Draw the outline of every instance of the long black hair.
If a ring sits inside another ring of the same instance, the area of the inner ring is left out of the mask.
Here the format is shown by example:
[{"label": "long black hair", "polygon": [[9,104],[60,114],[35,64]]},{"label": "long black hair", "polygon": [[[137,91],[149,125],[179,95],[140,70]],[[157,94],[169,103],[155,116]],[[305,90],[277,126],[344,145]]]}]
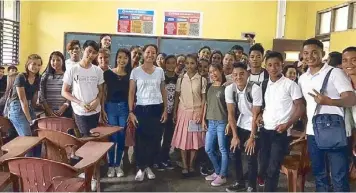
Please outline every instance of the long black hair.
[{"label": "long black hair", "polygon": [[221,85],[223,85],[226,81],[227,83],[227,80],[224,74],[223,67],[221,64],[210,64],[209,68],[212,67],[217,69],[221,72],[222,76],[222,81]]},{"label": "long black hair", "polygon": [[64,72],[66,71],[65,60],[64,56],[61,52],[57,51],[55,51],[50,54],[48,63],[45,71],[47,74],[52,75],[54,76],[55,72],[55,69],[52,67],[51,62],[53,56],[59,56],[57,57],[61,58],[62,62],[62,71]]},{"label": "long black hair", "polygon": [[115,60],[115,66],[114,64],[115,68],[116,68],[118,64],[117,59],[120,52],[125,53],[128,58],[128,62],[126,66],[125,65],[125,70],[128,75],[130,74],[132,70],[131,61],[131,53],[128,49],[122,48],[121,48],[117,50]]}]

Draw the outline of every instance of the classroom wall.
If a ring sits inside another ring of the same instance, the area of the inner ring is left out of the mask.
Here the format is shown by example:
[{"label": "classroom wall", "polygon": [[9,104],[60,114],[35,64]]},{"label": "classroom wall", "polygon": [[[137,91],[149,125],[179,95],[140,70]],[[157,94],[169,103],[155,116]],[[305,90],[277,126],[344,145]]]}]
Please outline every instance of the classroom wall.
[{"label": "classroom wall", "polygon": [[161,35],[163,31],[163,25],[159,25],[163,20],[163,10],[184,10],[199,11],[203,12],[203,38],[233,39],[241,39],[241,32],[256,32],[257,36],[256,41],[262,43],[267,49],[271,49],[276,27],[277,9],[277,1],[264,1],[260,2],[248,1],[184,1],[184,3],[176,1],[171,2],[167,1],[154,2],[146,1],[90,1],[86,2],[80,1],[21,1],[21,42],[20,56],[22,65],[26,60],[26,56],[31,53],[35,52],[41,55],[46,63],[50,52],[54,50],[63,50],[63,44],[64,32],[82,32],[115,33],[116,31],[117,8],[150,8],[156,10],[158,24],[156,29],[157,35]]},{"label": "classroom wall", "polygon": [[[315,31],[316,19],[317,11],[323,10],[332,7],[345,3],[348,0],[345,0],[341,1],[316,1],[308,2],[307,11],[307,17],[306,34],[305,38],[310,38],[315,36]],[[340,52],[345,48],[352,45],[355,46],[356,44],[356,31],[354,28],[353,30],[349,30],[341,32],[332,32],[330,38],[330,51],[338,51]]]}]

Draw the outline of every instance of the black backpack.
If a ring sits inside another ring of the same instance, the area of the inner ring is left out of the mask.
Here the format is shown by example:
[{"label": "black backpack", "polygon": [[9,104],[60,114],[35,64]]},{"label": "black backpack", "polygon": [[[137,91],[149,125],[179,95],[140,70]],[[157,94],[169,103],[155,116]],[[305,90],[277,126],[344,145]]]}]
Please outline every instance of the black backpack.
[{"label": "black backpack", "polygon": [[[255,83],[251,81],[249,83],[248,81],[245,92],[245,96],[248,102],[251,103],[253,102],[252,95],[252,88]],[[238,95],[237,91],[233,91],[233,96],[234,102],[237,106],[239,100],[238,99]]]},{"label": "black backpack", "polygon": [[265,106],[265,95],[268,84],[269,79],[265,79],[262,83],[261,85],[262,91],[262,100],[263,98],[262,102],[263,100],[262,106],[262,110],[264,110]]}]

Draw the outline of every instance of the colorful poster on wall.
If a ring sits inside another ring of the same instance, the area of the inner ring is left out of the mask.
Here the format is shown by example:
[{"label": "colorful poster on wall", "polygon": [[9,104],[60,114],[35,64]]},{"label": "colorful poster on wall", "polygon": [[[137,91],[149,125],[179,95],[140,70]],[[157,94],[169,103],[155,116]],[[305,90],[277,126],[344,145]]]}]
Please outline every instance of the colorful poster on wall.
[{"label": "colorful poster on wall", "polygon": [[117,30],[118,33],[130,34],[147,35],[154,35],[155,33],[155,14],[153,10],[149,10],[129,9],[118,9]]},{"label": "colorful poster on wall", "polygon": [[164,35],[169,36],[175,36],[194,37],[200,37],[202,34],[202,13],[200,12],[193,12],[171,11],[165,11],[164,14],[165,19],[164,20]]}]

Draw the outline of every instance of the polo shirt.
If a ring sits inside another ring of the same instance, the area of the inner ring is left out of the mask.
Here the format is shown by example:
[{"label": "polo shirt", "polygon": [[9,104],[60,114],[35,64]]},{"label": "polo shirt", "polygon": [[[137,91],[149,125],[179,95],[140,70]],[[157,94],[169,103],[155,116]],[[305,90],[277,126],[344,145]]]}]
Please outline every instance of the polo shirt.
[{"label": "polo shirt", "polygon": [[230,104],[235,103],[234,97],[234,93],[235,91],[238,95],[238,100],[236,106],[237,104],[240,114],[240,115],[237,121],[237,126],[243,129],[251,131],[252,127],[252,121],[253,117],[252,108],[254,106],[262,106],[262,89],[256,84],[255,83],[252,87],[251,93],[252,99],[252,103],[251,103],[247,100],[246,93],[245,95],[247,84],[244,89],[244,90],[240,91],[235,83],[233,83],[226,87],[225,92],[225,100],[227,104]]},{"label": "polo shirt", "polygon": [[[273,82],[269,79],[267,87],[265,94],[265,109],[263,113],[264,128],[267,130],[275,130],[278,125],[287,123],[289,120],[293,112],[293,101],[302,98],[302,94],[299,86],[293,81],[283,76],[275,82]],[[289,129],[287,134],[290,135]]]},{"label": "polo shirt", "polygon": [[[317,105],[313,97],[312,97],[307,93],[314,93],[313,90],[320,91],[321,88],[326,75],[333,67],[328,65],[329,64],[325,64],[318,72],[312,75],[309,68],[306,73],[299,77],[299,84],[302,90],[302,92],[307,104],[306,111],[307,109],[307,116],[308,120],[307,124],[306,133],[308,135],[314,135],[312,120],[314,115],[315,109]],[[351,83],[346,74],[340,69],[334,68],[330,75],[325,94],[332,99],[340,99],[341,93],[349,91],[353,91]],[[344,117],[344,108],[335,106],[330,106],[322,105],[319,110],[318,114],[337,114]]]}]

